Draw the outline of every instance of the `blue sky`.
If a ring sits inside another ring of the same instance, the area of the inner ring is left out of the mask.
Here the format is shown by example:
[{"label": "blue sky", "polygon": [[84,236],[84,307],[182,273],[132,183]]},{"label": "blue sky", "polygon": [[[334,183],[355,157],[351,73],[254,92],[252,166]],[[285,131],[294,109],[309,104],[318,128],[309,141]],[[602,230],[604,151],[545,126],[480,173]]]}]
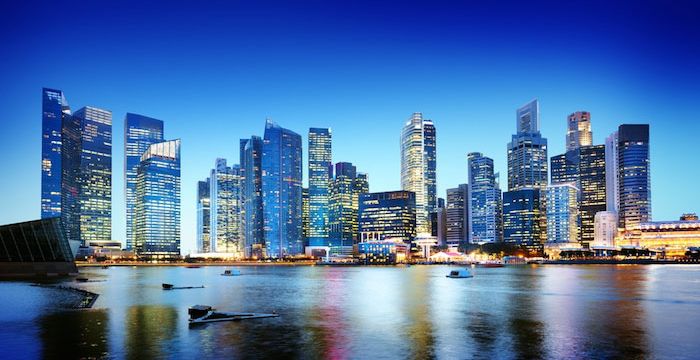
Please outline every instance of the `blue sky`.
[{"label": "blue sky", "polygon": [[20,2],[0,4],[0,37],[4,46],[0,60],[0,105],[5,115],[0,122],[0,224],[32,219],[40,216],[41,87],[62,88],[73,110],[88,104],[113,111],[113,237],[124,239],[123,155],[123,118],[129,111],[165,120],[165,138],[182,138],[182,177],[183,251],[194,248],[196,181],[206,177],[217,156],[238,163],[238,138],[262,134],[266,116],[306,137],[309,126],[333,128],[333,161],[350,161],[369,174],[371,191],[399,189],[399,133],[403,122],[416,110],[435,121],[438,140],[438,189],[441,197],[447,188],[466,182],[466,153],[476,150],[494,158],[504,186],[506,145],[515,129],[515,109],[532,98],[540,99],[542,134],[549,139],[549,156],[563,153],[567,114],[577,110],[591,111],[594,142],[599,143],[621,123],[650,123],[651,133],[653,219],[674,219],[684,212],[700,212],[700,193],[696,184],[700,171],[696,141],[700,128],[697,112],[700,95],[700,29],[696,19],[700,6],[691,2],[639,2],[615,5],[600,1],[547,2],[435,2],[231,1],[190,3],[175,1],[143,5],[139,2]]}]

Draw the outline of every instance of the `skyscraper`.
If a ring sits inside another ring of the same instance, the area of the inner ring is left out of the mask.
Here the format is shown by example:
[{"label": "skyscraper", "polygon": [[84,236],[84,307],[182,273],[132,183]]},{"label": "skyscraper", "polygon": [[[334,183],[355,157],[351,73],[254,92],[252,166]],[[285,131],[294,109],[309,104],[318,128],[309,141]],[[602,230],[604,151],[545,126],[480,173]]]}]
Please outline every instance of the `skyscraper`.
[{"label": "skyscraper", "polygon": [[606,156],[605,145],[589,145],[579,147],[579,167],[578,174],[580,227],[579,236],[580,243],[589,244],[594,240],[595,226],[595,216],[597,212],[606,211]]},{"label": "skyscraper", "polygon": [[204,181],[198,181],[197,202],[197,251],[201,253],[206,253],[211,252],[211,210],[210,179],[208,178]]},{"label": "skyscraper", "polygon": [[508,145],[508,190],[511,191],[527,188],[536,188],[544,190],[548,183],[548,171],[547,140],[541,136],[539,129],[539,105],[537,100],[535,99],[517,110],[517,126],[518,130],[517,134],[513,135],[511,141]]},{"label": "skyscraper", "polygon": [[579,178],[579,171],[580,153],[579,149],[568,150],[565,154],[553,156],[551,159],[551,184],[578,184]]},{"label": "skyscraper", "polygon": [[494,170],[494,166],[493,159],[485,156],[482,153],[474,152],[468,154],[468,171],[469,189],[471,206],[469,208],[469,242],[479,244],[497,242],[502,241],[502,212],[501,191]]},{"label": "skyscraper", "polygon": [[403,190],[414,192],[416,200],[416,221],[418,233],[431,233],[431,228],[429,221],[429,214],[435,210],[437,196],[436,192],[436,131],[432,120],[423,119],[422,113],[414,113],[407,121],[402,129],[401,142],[401,181]]},{"label": "skyscraper", "polygon": [[605,147],[606,179],[606,210],[617,213],[619,204],[619,194],[618,171],[618,132],[616,131],[606,138]]},{"label": "skyscraper", "polygon": [[564,184],[549,185],[546,191],[547,243],[567,243],[578,242],[579,238],[578,233],[578,203],[577,205],[578,190],[574,184]]},{"label": "skyscraper", "polygon": [[62,133],[62,172],[61,211],[68,238],[72,240],[80,240],[85,247],[111,241],[111,216],[112,136],[112,123],[111,112],[93,107],[84,107],[74,113],[72,117],[64,119]]},{"label": "skyscraper", "polygon": [[42,173],[41,182],[41,219],[59,216],[61,215],[61,207],[62,151],[62,130],[64,119],[70,120],[71,115],[69,107],[62,91],[52,89],[42,88],[42,160],[41,169]]},{"label": "skyscraper", "polygon": [[546,231],[542,230],[543,225],[541,220],[544,216],[542,209],[542,200],[539,189],[535,188],[530,188],[506,192],[503,195],[503,215],[504,241],[523,246],[532,251],[537,251],[546,239]]},{"label": "skyscraper", "polygon": [[262,191],[264,219],[264,235],[268,256],[281,258],[285,256],[301,254],[303,250],[302,225],[302,144],[300,135],[282,127],[267,119],[263,143],[262,170]]},{"label": "skyscraper", "polygon": [[350,254],[359,237],[358,232],[358,222],[359,200],[360,194],[369,192],[369,187],[366,175],[357,173],[355,166],[350,163],[344,162],[339,162],[335,164],[335,175],[331,183],[330,204],[330,234],[328,243],[330,244],[332,253]]},{"label": "skyscraper", "polygon": [[450,246],[457,246],[469,243],[469,220],[470,202],[469,188],[468,184],[460,184],[457,188],[447,189],[445,213],[446,218],[445,221],[446,230],[445,239],[445,245]]},{"label": "skyscraper", "polygon": [[261,138],[257,136],[253,136],[249,139],[241,140],[241,146],[240,165],[242,176],[242,189],[241,193],[244,219],[243,223],[245,244],[245,256],[261,258],[265,256],[263,222],[262,183],[262,152],[263,142]]},{"label": "skyscraper", "polygon": [[618,127],[618,171],[619,203],[618,210],[619,226],[624,228],[638,225],[643,222],[651,222],[651,195],[650,170],[649,125],[631,125],[625,124]]},{"label": "skyscraper", "polygon": [[309,223],[308,246],[312,249],[315,247],[321,247],[329,245],[329,186],[332,179],[332,163],[331,130],[326,128],[310,128],[308,136],[308,168],[309,184],[308,188],[309,200]]},{"label": "skyscraper", "polygon": [[132,113],[126,113],[124,128],[125,143],[124,147],[125,155],[125,171],[124,169],[125,183],[126,215],[126,249],[132,249],[133,245],[134,223],[135,195],[137,175],[137,170],[141,160],[141,155],[148,149],[151,144],[158,143],[163,141],[163,121]]},{"label": "skyscraper", "polygon": [[583,111],[578,111],[569,115],[567,123],[568,125],[566,139],[566,150],[568,151],[578,149],[579,147],[592,145],[591,118],[589,112]]},{"label": "skyscraper", "polygon": [[402,241],[408,245],[416,238],[416,216],[415,193],[408,191],[390,191],[392,192],[369,193],[360,194],[359,205],[359,232],[361,241],[380,241],[387,240]]},{"label": "skyscraper", "polygon": [[181,184],[180,175],[180,139],[151,144],[142,155],[140,164],[137,169],[137,177],[135,199],[135,209],[134,247],[138,255],[150,258],[172,258],[179,257],[181,234],[180,220],[181,216],[180,209]]},{"label": "skyscraper", "polygon": [[216,159],[215,167],[211,172],[210,178],[211,206],[211,228],[210,226],[212,244],[211,249],[212,252],[232,254],[236,256],[240,256],[243,249],[241,225],[241,215],[240,192],[241,188],[240,173],[240,167],[236,165],[228,167],[225,159]]}]

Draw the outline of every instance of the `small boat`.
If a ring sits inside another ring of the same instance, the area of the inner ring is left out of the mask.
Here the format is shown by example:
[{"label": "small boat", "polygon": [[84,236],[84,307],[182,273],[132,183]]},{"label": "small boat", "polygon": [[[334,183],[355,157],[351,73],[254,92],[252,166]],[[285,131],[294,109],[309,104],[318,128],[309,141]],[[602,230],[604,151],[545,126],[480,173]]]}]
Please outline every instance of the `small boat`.
[{"label": "small boat", "polygon": [[165,290],[170,290],[185,289],[189,289],[204,288],[204,286],[190,286],[180,287],[176,287],[172,284],[164,283],[162,283],[162,289]]},{"label": "small boat", "polygon": [[194,305],[187,310],[190,317],[189,322],[192,325],[212,322],[227,321],[234,321],[250,319],[254,319],[276,317],[280,316],[276,313],[245,313],[233,312],[229,313],[225,312],[216,312],[211,306],[203,305]]},{"label": "small boat", "polygon": [[445,277],[452,278],[472,278],[473,276],[468,269],[459,269],[457,270],[453,270]]},{"label": "small boat", "polygon": [[499,262],[487,262],[485,263],[478,264],[482,267],[487,268],[497,268],[504,267],[504,264]]},{"label": "small boat", "polygon": [[187,265],[186,268],[193,269],[197,268],[201,268],[201,266],[199,265]]},{"label": "small boat", "polygon": [[241,275],[241,272],[238,270],[234,269],[234,270],[227,269],[220,275],[225,276],[237,276]]}]

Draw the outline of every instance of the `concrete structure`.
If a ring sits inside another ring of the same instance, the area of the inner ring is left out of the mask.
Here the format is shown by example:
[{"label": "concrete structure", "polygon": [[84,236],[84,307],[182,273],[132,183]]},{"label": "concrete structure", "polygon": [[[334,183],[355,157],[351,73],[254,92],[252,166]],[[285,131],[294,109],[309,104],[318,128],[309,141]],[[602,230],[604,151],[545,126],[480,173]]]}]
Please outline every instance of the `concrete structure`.
[{"label": "concrete structure", "polygon": [[617,234],[617,223],[618,221],[616,212],[611,211],[602,211],[595,214],[595,224],[594,241],[589,245],[592,247],[615,247],[615,238]]}]

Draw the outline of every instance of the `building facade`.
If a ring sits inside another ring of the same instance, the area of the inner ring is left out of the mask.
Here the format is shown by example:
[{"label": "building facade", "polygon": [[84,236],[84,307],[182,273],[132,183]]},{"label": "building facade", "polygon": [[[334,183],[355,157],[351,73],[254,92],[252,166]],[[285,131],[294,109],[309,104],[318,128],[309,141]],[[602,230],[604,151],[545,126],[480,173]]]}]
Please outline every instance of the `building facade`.
[{"label": "building facade", "polygon": [[537,251],[546,240],[546,231],[542,231],[542,220],[543,216],[541,203],[542,199],[539,189],[532,188],[506,192],[503,195],[503,212],[504,242],[520,245],[530,250]]},{"label": "building facade", "polygon": [[96,245],[111,241],[112,159],[112,123],[111,112],[93,107],[84,107],[77,111],[69,118],[64,119],[62,131],[61,159],[62,165],[61,215],[69,240],[79,240],[85,246]]},{"label": "building facade", "polygon": [[615,246],[615,238],[617,235],[617,213],[613,211],[603,211],[595,214],[594,223],[594,241],[589,245],[592,247],[608,247],[610,248]]},{"label": "building facade", "polygon": [[578,189],[572,184],[557,184],[548,186],[546,194],[547,240],[548,243],[573,243],[578,242],[578,204],[577,200],[578,194]]},{"label": "building facade", "polygon": [[241,202],[243,210],[243,219],[242,223],[245,248],[244,253],[246,257],[251,257],[262,258],[266,256],[265,249],[262,192],[262,156],[263,140],[258,136],[253,136],[249,139],[242,139],[240,149],[241,190]]},{"label": "building facade", "polygon": [[470,243],[480,244],[497,242],[502,241],[502,199],[501,192],[494,169],[493,159],[485,156],[482,153],[474,152],[468,155],[468,173],[470,204],[469,210],[468,225],[469,230],[468,234]]},{"label": "building facade", "polygon": [[[445,210],[445,245],[450,246],[457,246],[469,243],[469,225],[470,197],[468,184],[460,184],[457,188],[447,189]],[[440,231],[438,226],[437,236],[440,243]],[[441,216],[437,212],[438,225],[441,224],[439,220]]]},{"label": "building facade", "polygon": [[339,162],[335,164],[335,175],[331,184],[330,207],[330,219],[329,230],[330,234],[328,244],[331,248],[331,253],[351,254],[353,247],[359,241],[358,228],[359,198],[361,194],[370,192],[366,174],[358,174],[355,166],[347,162]]},{"label": "building facade", "polygon": [[548,183],[548,171],[547,140],[541,136],[539,128],[539,104],[537,100],[533,100],[517,110],[517,120],[518,130],[517,134],[513,135],[511,141],[508,145],[508,190],[513,191],[525,188],[536,188],[544,190]]},{"label": "building facade", "polygon": [[124,174],[126,210],[126,249],[133,249],[134,231],[134,226],[135,196],[137,176],[137,170],[141,160],[141,156],[148,149],[151,144],[163,142],[163,121],[156,119],[132,113],[127,113],[124,122],[124,136],[125,140],[124,151],[124,163],[125,165]]},{"label": "building facade", "polygon": [[579,240],[584,246],[594,241],[595,233],[595,215],[599,212],[606,211],[607,203],[605,149],[605,145],[580,146],[579,153],[580,155],[578,176],[579,196],[580,231]]},{"label": "building facade", "polygon": [[414,192],[416,200],[416,219],[419,233],[431,233],[429,214],[434,211],[437,199],[436,180],[436,131],[432,120],[423,119],[422,113],[415,113],[405,122],[401,135],[401,178],[402,190]]},{"label": "building facade", "polygon": [[579,147],[592,145],[591,117],[589,112],[585,111],[578,111],[569,115],[567,121],[566,150],[569,151],[578,149]]},{"label": "building facade", "polygon": [[141,161],[137,169],[137,181],[136,188],[134,249],[139,256],[156,259],[163,258],[167,259],[180,257],[181,227],[180,223],[181,215],[181,206],[180,139],[153,144],[142,154]]},{"label": "building facade", "polygon": [[287,256],[303,254],[302,219],[302,147],[301,136],[268,120],[266,124],[263,142],[262,171],[262,187],[264,234],[267,252],[267,256],[280,258]]},{"label": "building facade", "polygon": [[332,134],[330,129],[326,128],[310,128],[308,136],[308,172],[309,180],[308,184],[309,208],[308,217],[309,225],[307,242],[309,247],[321,247],[329,245],[329,219],[330,185],[333,177],[332,172]]},{"label": "building facade", "polygon": [[42,144],[41,167],[41,219],[61,216],[62,172],[62,132],[64,120],[70,120],[71,114],[69,106],[62,91],[53,89],[42,88]]},{"label": "building facade", "polygon": [[228,167],[226,159],[218,158],[215,163],[215,167],[211,172],[210,177],[211,211],[210,215],[211,247],[211,252],[230,254],[234,256],[241,256],[243,248],[243,238],[241,226],[241,212],[242,208],[240,203],[241,197],[240,193],[241,189],[240,167],[236,165]]},{"label": "building facade", "polygon": [[651,221],[651,193],[650,170],[649,129],[649,125],[626,125],[619,125],[617,146],[618,156],[617,168],[619,201],[618,208],[618,216],[619,226],[623,228],[635,226],[639,224]]},{"label": "building facade", "polygon": [[199,181],[197,191],[197,251],[200,253],[209,253],[212,251],[211,246],[211,203],[210,180],[208,177],[205,181]]},{"label": "building facade", "polygon": [[359,226],[360,242],[373,241],[400,241],[409,244],[416,238],[416,197],[414,193],[409,191],[392,191],[390,192],[368,193],[361,194],[359,200]]}]

